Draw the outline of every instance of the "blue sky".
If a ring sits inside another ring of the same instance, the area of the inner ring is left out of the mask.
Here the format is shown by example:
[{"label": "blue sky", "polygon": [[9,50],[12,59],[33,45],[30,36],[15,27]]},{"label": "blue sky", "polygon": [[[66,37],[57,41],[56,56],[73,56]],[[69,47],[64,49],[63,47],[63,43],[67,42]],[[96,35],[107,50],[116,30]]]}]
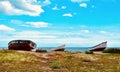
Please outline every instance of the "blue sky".
[{"label": "blue sky", "polygon": [[0,0],[0,47],[7,47],[8,42],[12,40],[19,39],[27,39],[36,42],[38,47],[46,47],[57,46],[62,44],[66,44],[69,47],[76,46],[80,47],[82,46],[87,47],[92,46],[104,41],[108,41],[108,47],[114,46],[115,47],[119,47],[120,45],[120,28],[119,30],[120,24],[120,0]]}]

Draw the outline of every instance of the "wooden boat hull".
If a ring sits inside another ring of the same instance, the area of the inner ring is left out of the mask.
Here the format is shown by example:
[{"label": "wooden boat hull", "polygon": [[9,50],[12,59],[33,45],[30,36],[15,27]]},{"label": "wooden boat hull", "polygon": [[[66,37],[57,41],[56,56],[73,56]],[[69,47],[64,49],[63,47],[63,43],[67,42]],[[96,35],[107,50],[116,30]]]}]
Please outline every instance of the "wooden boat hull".
[{"label": "wooden boat hull", "polygon": [[90,50],[91,51],[102,51],[106,48],[107,44],[107,40],[106,42],[103,42],[97,45],[92,47]]},{"label": "wooden boat hull", "polygon": [[63,46],[60,46],[51,50],[52,51],[64,51],[65,49],[65,45],[61,45]]},{"label": "wooden boat hull", "polygon": [[89,51],[102,51],[107,47],[105,47],[101,48],[92,49]]},{"label": "wooden boat hull", "polygon": [[66,49],[63,48],[61,49],[55,49],[51,51],[64,51]]},{"label": "wooden boat hull", "polygon": [[36,44],[33,42],[29,40],[12,40],[14,41],[10,41],[8,44],[8,49],[11,50],[22,50],[29,51],[35,48]]}]

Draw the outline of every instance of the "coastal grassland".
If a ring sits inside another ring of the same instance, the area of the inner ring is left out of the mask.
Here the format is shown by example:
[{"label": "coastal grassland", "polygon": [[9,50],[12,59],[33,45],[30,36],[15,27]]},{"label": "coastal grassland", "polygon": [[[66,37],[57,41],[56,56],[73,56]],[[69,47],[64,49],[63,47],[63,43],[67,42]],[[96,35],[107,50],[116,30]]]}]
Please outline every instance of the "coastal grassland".
[{"label": "coastal grassland", "polygon": [[37,72],[38,70],[38,72],[42,70],[40,68],[43,66],[45,65],[41,63],[39,58],[35,56],[30,54],[20,53],[16,51],[10,50],[0,50],[0,72]]},{"label": "coastal grassland", "polygon": [[48,52],[44,53],[32,52],[23,51],[21,52],[17,51],[5,50],[0,50],[0,72],[119,72],[120,70],[120,54],[113,54],[103,53],[99,54],[95,53],[91,54],[87,54],[78,52]]}]

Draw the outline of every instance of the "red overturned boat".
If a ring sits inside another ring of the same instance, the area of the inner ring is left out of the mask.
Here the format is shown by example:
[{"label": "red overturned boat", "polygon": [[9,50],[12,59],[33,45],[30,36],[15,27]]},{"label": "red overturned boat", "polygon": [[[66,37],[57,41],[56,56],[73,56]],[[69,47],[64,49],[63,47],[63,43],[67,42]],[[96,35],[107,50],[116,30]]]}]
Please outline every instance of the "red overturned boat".
[{"label": "red overturned boat", "polygon": [[90,50],[91,51],[102,51],[106,48],[107,44],[107,40],[106,42],[103,42],[97,45],[92,47]]},{"label": "red overturned boat", "polygon": [[36,45],[33,41],[29,40],[13,40],[9,42],[8,45],[8,49],[11,50],[21,50],[30,51],[35,48],[36,48]]}]

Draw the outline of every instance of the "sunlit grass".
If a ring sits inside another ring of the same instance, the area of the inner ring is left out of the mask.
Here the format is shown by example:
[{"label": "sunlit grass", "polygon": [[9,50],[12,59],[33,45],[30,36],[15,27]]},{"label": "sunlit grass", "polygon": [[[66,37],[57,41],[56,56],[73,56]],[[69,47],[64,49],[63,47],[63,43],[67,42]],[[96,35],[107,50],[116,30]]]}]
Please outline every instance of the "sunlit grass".
[{"label": "sunlit grass", "polygon": [[29,55],[21,53],[19,53],[15,51],[9,50],[11,51],[6,50],[2,50],[1,52],[0,50],[0,61],[8,60],[11,61],[9,60],[16,61],[24,61],[31,62],[36,60],[38,59],[34,56]]},{"label": "sunlit grass", "polygon": [[42,64],[40,62],[38,58],[33,55],[21,53],[15,51],[9,50],[0,50],[0,71],[3,72],[23,72],[27,71],[28,72],[39,71],[40,70],[39,67],[41,67]]},{"label": "sunlit grass", "polygon": [[[94,54],[96,53],[92,54],[79,53],[65,52],[56,52],[40,53],[36,52],[34,53],[39,55],[37,56],[35,55],[31,53],[32,54],[26,53],[21,53],[16,51],[6,50],[0,50],[0,71],[3,72],[119,72],[120,70],[120,54]],[[46,58],[41,56],[45,54],[45,55],[49,57]]]}]

